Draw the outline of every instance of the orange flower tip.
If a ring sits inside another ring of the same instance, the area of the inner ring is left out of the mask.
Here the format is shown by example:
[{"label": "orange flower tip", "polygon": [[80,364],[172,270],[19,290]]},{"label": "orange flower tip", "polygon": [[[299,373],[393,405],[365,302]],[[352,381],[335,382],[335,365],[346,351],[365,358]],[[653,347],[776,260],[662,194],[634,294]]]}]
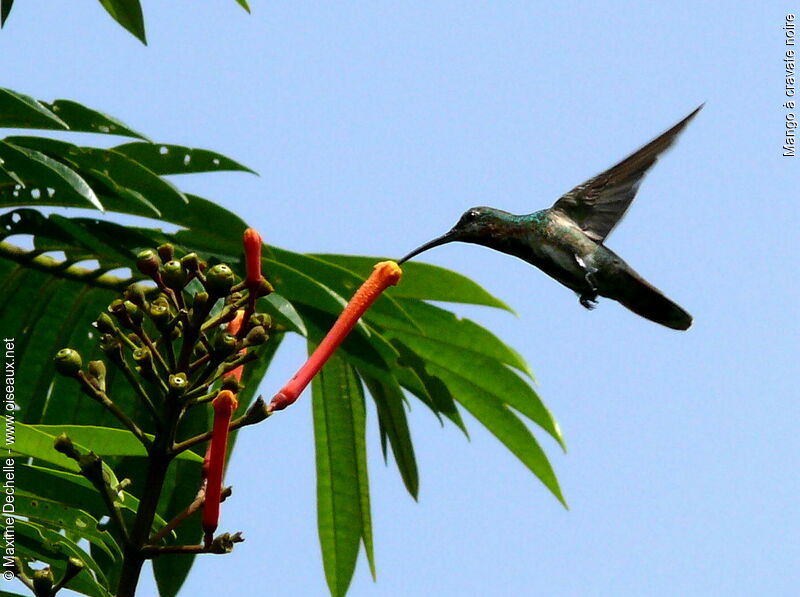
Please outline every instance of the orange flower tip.
[{"label": "orange flower tip", "polygon": [[221,412],[228,415],[228,416],[234,412],[238,406],[238,401],[234,393],[229,390],[221,390],[213,400],[212,405],[216,413]]},{"label": "orange flower tip", "polygon": [[399,281],[402,275],[402,270],[396,261],[384,261],[377,263],[374,267],[374,275],[377,275],[382,282],[387,286],[396,285]]},{"label": "orange flower tip", "polygon": [[254,286],[259,283],[262,277],[261,270],[261,261],[262,239],[258,232],[255,229],[249,228],[244,231],[243,241],[247,274],[246,279],[247,284]]},{"label": "orange flower tip", "polygon": [[255,229],[251,228],[247,228],[244,232],[243,237],[243,242],[246,250],[254,248],[258,248],[259,252],[262,244],[262,239],[259,233]]}]

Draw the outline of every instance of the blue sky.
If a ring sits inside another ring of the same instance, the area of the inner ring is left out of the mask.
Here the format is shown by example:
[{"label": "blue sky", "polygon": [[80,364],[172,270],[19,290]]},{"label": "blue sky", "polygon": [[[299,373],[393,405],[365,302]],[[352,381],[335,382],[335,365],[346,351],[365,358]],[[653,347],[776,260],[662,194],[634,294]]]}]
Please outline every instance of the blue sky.
[{"label": "blue sky", "polygon": [[[373,583],[362,558],[350,596],[467,595],[792,595],[800,584],[797,455],[800,448],[797,351],[798,161],[781,155],[784,135],[783,23],[792,3],[771,2],[750,8],[719,2],[683,6],[630,3],[260,3],[249,17],[233,3],[146,2],[147,49],[111,22],[97,3],[70,3],[69,10],[44,1],[19,0],[0,38],[4,86],[44,99],[71,98],[110,113],[158,140],[218,150],[255,168],[262,175],[224,174],[177,180],[182,188],[208,196],[242,215],[271,244],[297,251],[397,256],[447,230],[470,205],[490,205],[521,214],[549,206],[562,192],[620,160],[704,102],[705,108],[648,176],[625,220],[606,243],[696,318],[692,329],[681,334],[645,321],[607,299],[588,313],[568,290],[521,261],[476,246],[453,244],[427,253],[423,259],[468,274],[518,311],[519,317],[486,309],[455,307],[456,312],[485,324],[524,355],[537,375],[539,391],[564,428],[569,454],[543,438],[572,510],[566,512],[499,443],[470,419],[470,442],[451,426],[443,428],[420,406],[409,414],[422,477],[419,504],[408,498],[395,471],[384,467],[375,428],[368,438],[378,581]],[[236,494],[223,510],[223,528],[244,531],[247,539],[232,556],[201,558],[186,586],[185,594],[325,595],[326,591],[316,534],[313,451],[309,400],[304,399],[282,416],[241,435],[227,478]],[[287,342],[261,388],[268,396],[293,372],[305,355],[301,341]]]}]

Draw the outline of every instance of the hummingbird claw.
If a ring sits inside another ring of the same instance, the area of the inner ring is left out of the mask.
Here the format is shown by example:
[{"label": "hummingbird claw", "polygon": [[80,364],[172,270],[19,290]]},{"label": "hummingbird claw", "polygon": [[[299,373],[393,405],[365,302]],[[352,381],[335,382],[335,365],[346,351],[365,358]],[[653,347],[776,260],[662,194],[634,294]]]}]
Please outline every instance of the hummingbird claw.
[{"label": "hummingbird claw", "polygon": [[[594,275],[598,270],[594,267],[587,264],[584,259],[577,255],[575,255],[576,263],[586,272],[584,277],[592,292],[596,292],[598,289],[597,281]],[[584,307],[592,308],[594,307],[587,307],[582,297],[581,303]],[[586,300],[595,302],[594,298]]]},{"label": "hummingbird claw", "polygon": [[582,306],[588,310],[592,310],[596,307],[597,303],[597,295],[589,295],[583,294],[579,296],[579,301]]}]

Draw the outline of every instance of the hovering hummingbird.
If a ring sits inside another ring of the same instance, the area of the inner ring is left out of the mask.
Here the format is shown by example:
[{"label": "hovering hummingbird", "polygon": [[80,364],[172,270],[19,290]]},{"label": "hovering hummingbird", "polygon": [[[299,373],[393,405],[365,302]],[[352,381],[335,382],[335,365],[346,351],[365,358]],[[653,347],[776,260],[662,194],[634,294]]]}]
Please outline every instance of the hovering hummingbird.
[{"label": "hovering hummingbird", "polygon": [[613,167],[579,185],[558,199],[551,208],[524,215],[516,215],[490,207],[475,207],[467,210],[449,232],[419,247],[401,259],[402,263],[424,251],[454,241],[478,244],[515,256],[537,267],[578,294],[580,304],[588,309],[594,309],[599,295],[615,300],[638,315],[676,330],[687,330],[691,325],[693,317],[647,282],[621,258],[603,244],[606,237],[622,218],[633,199],[644,176],[661,154],[673,144],[679,134],[701,109],[701,105],[673,127]]}]

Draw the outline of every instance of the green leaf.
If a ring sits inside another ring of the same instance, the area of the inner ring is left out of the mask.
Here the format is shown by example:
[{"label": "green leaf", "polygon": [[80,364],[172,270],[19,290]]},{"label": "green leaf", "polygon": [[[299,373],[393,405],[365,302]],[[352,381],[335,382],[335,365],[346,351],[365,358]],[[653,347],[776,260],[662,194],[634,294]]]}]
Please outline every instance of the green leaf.
[{"label": "green leaf", "polygon": [[364,397],[356,375],[341,357],[334,355],[312,382],[312,398],[317,470],[318,527],[327,582],[332,595],[340,597],[345,595],[355,569],[360,543],[363,540],[373,576],[374,568],[366,460]]},{"label": "green leaf", "polygon": [[104,208],[92,189],[75,171],[38,151],[0,141],[0,158],[3,162],[4,167],[14,172],[25,184],[24,190],[11,187],[0,187],[0,204],[11,206],[35,203],[39,198],[48,200],[51,204],[76,207],[87,207],[86,203],[103,212]]},{"label": "green leaf", "polygon": [[48,154],[51,158],[62,161],[68,167],[77,171],[85,177],[103,176],[114,181],[115,185],[133,190],[140,196],[155,205],[180,205],[184,207],[189,200],[169,182],[161,178],[144,166],[122,154],[115,151],[90,147],[79,147],[69,143],[40,137],[18,136],[6,139],[18,147],[22,147]]},{"label": "green leaf", "polygon": [[247,0],[236,0],[237,3],[249,13],[251,12],[250,8],[247,2]]},{"label": "green leaf", "polygon": [[[48,435],[53,438],[64,432],[76,443],[87,447],[100,456],[146,456],[146,450],[134,435],[128,429],[122,429],[84,425],[30,425],[18,424],[18,426],[29,428]],[[184,451],[176,458],[202,463],[204,458],[190,451]],[[151,440],[153,436],[145,433]]]},{"label": "green leaf", "polygon": [[380,379],[373,378],[362,374],[361,376],[375,402],[381,434],[383,451],[386,459],[386,438],[391,447],[394,458],[406,488],[414,499],[418,498],[419,478],[415,455],[407,420],[402,389],[392,377],[387,375]]},{"label": "green leaf", "polygon": [[120,25],[136,37],[145,45],[147,45],[143,16],[139,0],[100,0],[100,2],[113,19],[117,21]]},{"label": "green leaf", "polygon": [[68,125],[52,111],[32,97],[4,88],[0,88],[0,127],[11,128],[35,128],[65,130],[69,129]]},{"label": "green leaf", "polygon": [[296,310],[292,303],[278,293],[274,292],[259,300],[258,304],[258,308],[270,314],[276,322],[281,324],[303,336],[307,336],[307,331],[302,319]]},{"label": "green leaf", "polygon": [[0,27],[4,26],[5,23],[11,11],[13,4],[14,0],[0,0]]},{"label": "green leaf", "polygon": [[[334,262],[313,256],[294,253],[274,247],[270,247],[270,251],[275,259],[300,271],[334,291],[340,296],[349,299],[372,272],[372,267],[366,274],[356,273]],[[414,326],[413,321],[392,296],[391,294],[384,293],[370,308],[370,313],[379,313],[403,320]]]},{"label": "green leaf", "polygon": [[[428,339],[406,337],[403,341],[428,362],[426,366],[430,373],[441,379],[448,387],[455,399],[488,429],[537,476],[548,489],[566,506],[566,502],[547,457],[532,434],[524,424],[508,407],[513,407],[544,427],[550,417],[528,385],[512,372],[489,360],[477,359],[473,355],[468,359],[464,358],[462,351],[448,347],[443,343]],[[553,423],[547,431],[563,445],[558,427]],[[510,375],[503,375],[503,370]]]},{"label": "green leaf", "polygon": [[399,303],[417,325],[412,327],[401,321],[389,319],[378,314],[369,314],[370,320],[383,329],[400,331],[414,335],[446,338],[447,343],[482,355],[515,368],[533,378],[533,374],[528,365],[518,352],[509,347],[493,334],[469,319],[459,318],[451,312],[441,308],[418,300],[398,299]]},{"label": "green leaf", "polygon": [[[394,298],[408,298],[491,306],[515,313],[507,304],[491,295],[480,286],[468,278],[450,270],[429,264],[414,262],[406,262],[402,267],[404,272],[401,281],[392,291]],[[313,256],[331,263],[335,263],[363,277],[368,276],[375,264],[383,258],[326,254],[317,254]]]},{"label": "green leaf", "polygon": [[50,563],[54,569],[54,573],[57,577],[64,572],[57,568],[63,568],[69,556],[80,560],[86,565],[86,569],[80,572],[66,587],[93,597],[106,597],[110,595],[107,588],[105,575],[94,559],[75,543],[56,531],[33,522],[17,519],[14,525],[18,551],[25,551],[40,560]]},{"label": "green leaf", "polygon": [[122,559],[122,550],[109,532],[100,530],[98,520],[86,511],[61,502],[44,498],[37,494],[19,488],[15,495],[14,509],[17,516],[22,516],[34,522],[45,522],[49,523],[57,528],[66,530],[82,538],[87,540],[101,549],[112,559]]},{"label": "green leaf", "polygon": [[[16,479],[18,486],[35,493],[40,497],[67,504],[75,508],[82,508],[97,518],[108,514],[106,505],[94,486],[82,475],[40,466],[18,463],[16,471]],[[127,492],[123,491],[120,495],[119,505],[131,515],[138,509],[139,501],[136,497]],[[160,529],[167,523],[161,516],[156,515],[153,526],[154,530]]]},{"label": "green leaf", "polygon": [[147,141],[147,137],[141,133],[134,130],[121,121],[107,114],[94,110],[74,101],[59,99],[51,103],[39,102],[46,106],[64,122],[66,123],[71,131],[125,136],[141,139]]},{"label": "green leaf", "polygon": [[[495,396],[499,401],[512,407],[533,421],[555,439],[564,450],[566,447],[558,423],[532,388],[515,373],[496,360],[483,356],[478,351],[468,352],[465,348],[451,343],[447,337],[430,338],[398,332],[387,332],[388,336],[397,338],[413,350],[429,364],[435,364],[462,378],[475,388],[475,392]],[[456,400],[463,403],[459,394],[451,389]]]},{"label": "green leaf", "polygon": [[256,174],[253,170],[221,154],[208,150],[191,148],[177,145],[133,142],[113,147],[114,151],[125,155],[159,175],[167,175],[224,171],[241,171]]},{"label": "green leaf", "polygon": [[[393,371],[403,387],[422,400],[424,404],[430,408],[442,422],[441,415],[445,415],[449,419],[469,438],[468,432],[449,389],[440,379],[428,373],[425,360],[419,357],[415,352],[395,338],[392,343],[400,355],[399,362],[404,366]],[[414,373],[413,377],[404,374],[404,368],[408,368]]]}]

